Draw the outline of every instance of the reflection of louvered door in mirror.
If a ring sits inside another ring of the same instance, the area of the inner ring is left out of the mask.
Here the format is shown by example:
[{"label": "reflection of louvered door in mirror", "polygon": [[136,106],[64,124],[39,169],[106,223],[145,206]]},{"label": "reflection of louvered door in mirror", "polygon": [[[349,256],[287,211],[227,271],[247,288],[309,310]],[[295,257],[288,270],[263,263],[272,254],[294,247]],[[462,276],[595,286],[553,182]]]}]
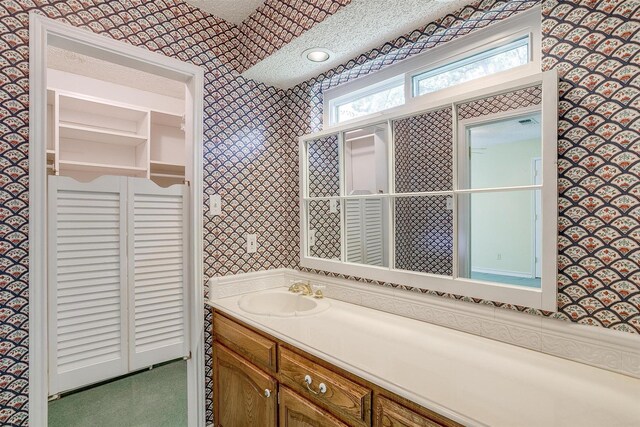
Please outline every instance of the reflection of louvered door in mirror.
[{"label": "reflection of louvered door in mirror", "polygon": [[384,240],[383,217],[383,198],[363,198],[361,199],[345,199],[345,206],[346,261],[349,262],[380,266],[384,266]]},{"label": "reflection of louvered door in mirror", "polygon": [[49,373],[49,394],[54,394],[124,374],[128,371],[127,352],[127,323],[126,300],[127,285],[126,258],[126,192],[127,178],[111,176],[99,178],[89,183],[80,183],[69,177],[49,176],[48,223]]},{"label": "reflection of louvered door in mirror", "polygon": [[188,352],[186,340],[187,322],[186,316],[188,299],[186,295],[188,246],[188,186],[176,185],[163,189],[147,179],[130,178],[128,182],[129,236],[129,350],[130,370],[140,369],[150,365],[185,356]]}]

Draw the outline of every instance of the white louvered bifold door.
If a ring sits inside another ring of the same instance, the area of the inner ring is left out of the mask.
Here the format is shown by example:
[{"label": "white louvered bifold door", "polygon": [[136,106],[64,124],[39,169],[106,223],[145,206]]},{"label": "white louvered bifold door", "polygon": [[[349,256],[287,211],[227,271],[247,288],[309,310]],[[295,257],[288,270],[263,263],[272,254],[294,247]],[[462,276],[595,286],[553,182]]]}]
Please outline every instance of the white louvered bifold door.
[{"label": "white louvered bifold door", "polygon": [[147,179],[129,178],[129,207],[130,211],[129,232],[129,328],[130,344],[129,355],[130,369],[134,370],[187,355],[187,298],[188,220],[188,186],[176,185],[163,189]]},{"label": "white louvered bifold door", "polygon": [[49,371],[49,394],[51,395],[124,374],[128,371],[127,350],[126,283],[126,192],[127,180],[123,177],[102,177],[90,183],[80,183],[69,177],[50,176],[48,192],[48,225]]}]

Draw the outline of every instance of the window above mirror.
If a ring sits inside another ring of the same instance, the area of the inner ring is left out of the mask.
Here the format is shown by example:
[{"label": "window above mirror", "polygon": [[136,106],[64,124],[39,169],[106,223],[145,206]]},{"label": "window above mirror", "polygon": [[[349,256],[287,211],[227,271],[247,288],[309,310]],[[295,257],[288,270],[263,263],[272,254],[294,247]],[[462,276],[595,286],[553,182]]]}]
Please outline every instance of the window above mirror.
[{"label": "window above mirror", "polygon": [[396,110],[419,102],[420,98],[427,95],[445,97],[482,87],[478,80],[494,84],[519,76],[528,75],[540,71],[541,43],[541,12],[539,7],[535,7],[483,29],[478,29],[462,37],[457,38],[384,68],[379,71],[324,91],[324,129],[342,124]]},{"label": "window above mirror", "polygon": [[556,310],[557,164],[557,75],[552,71],[514,79],[467,93],[432,100],[425,96],[420,104],[407,105],[390,113],[301,138],[301,266],[310,268],[430,290],[548,310]]},{"label": "window above mirror", "polygon": [[478,53],[471,54],[460,59],[455,59],[449,63],[424,72],[418,73],[412,77],[412,89],[414,96],[420,96],[451,87],[456,85],[528,64],[530,60],[530,34],[513,41],[503,40],[497,46]]}]

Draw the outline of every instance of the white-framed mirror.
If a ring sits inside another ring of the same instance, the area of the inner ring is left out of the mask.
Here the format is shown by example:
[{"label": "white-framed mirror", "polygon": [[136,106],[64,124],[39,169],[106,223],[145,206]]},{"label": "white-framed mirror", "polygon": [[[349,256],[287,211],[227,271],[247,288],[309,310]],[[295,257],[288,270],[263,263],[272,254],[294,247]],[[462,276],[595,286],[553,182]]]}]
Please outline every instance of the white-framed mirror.
[{"label": "white-framed mirror", "polygon": [[352,124],[336,127],[300,138],[301,190],[301,266],[309,268],[436,291],[550,310],[556,310],[556,240],[542,236],[554,236],[557,228],[557,134],[557,76],[553,71],[504,82],[469,93],[453,93],[451,97],[430,102],[426,95],[421,102]]}]

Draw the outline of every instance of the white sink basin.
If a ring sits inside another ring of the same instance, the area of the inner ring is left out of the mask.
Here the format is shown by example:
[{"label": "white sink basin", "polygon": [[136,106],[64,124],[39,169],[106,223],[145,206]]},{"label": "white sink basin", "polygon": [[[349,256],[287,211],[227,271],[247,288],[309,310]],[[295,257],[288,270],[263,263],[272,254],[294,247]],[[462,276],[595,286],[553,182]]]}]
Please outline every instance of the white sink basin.
[{"label": "white sink basin", "polygon": [[297,316],[306,316],[319,313],[329,308],[330,304],[326,299],[315,299],[311,297],[292,293],[285,290],[271,290],[263,292],[247,294],[241,297],[238,302],[239,308],[248,313],[260,315],[286,317]]}]

